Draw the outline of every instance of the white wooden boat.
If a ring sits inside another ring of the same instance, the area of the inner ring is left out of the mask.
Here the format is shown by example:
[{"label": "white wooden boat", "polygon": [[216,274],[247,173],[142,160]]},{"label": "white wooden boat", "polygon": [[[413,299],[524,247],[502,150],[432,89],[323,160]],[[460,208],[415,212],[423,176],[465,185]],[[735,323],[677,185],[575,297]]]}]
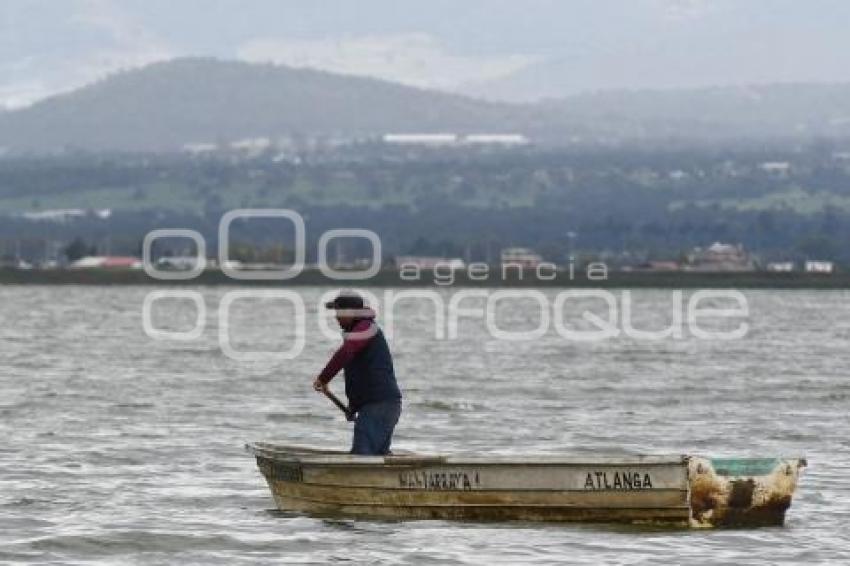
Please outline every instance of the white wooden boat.
[{"label": "white wooden boat", "polygon": [[801,458],[733,459],[714,459],[692,456],[581,457],[517,456],[508,457],[448,456],[397,453],[390,456],[355,456],[348,453],[269,443],[253,443],[246,447],[254,456],[280,510],[327,516],[355,516],[397,519],[451,519],[641,523],[696,527],[782,525],[805,461]]}]

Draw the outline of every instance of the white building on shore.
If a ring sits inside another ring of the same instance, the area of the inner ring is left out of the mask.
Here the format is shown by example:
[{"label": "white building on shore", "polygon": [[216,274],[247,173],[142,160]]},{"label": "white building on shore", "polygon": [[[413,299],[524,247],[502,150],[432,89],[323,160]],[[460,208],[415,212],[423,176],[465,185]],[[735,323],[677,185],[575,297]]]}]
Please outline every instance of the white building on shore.
[{"label": "white building on shore", "polygon": [[779,273],[788,272],[794,272],[794,262],[788,261],[784,261],[782,262],[771,262],[766,265],[766,270],[769,272]]},{"label": "white building on shore", "polygon": [[394,261],[396,266],[400,268],[407,267],[414,267],[420,269],[432,270],[436,268],[456,270],[465,269],[466,265],[462,259],[458,258],[449,258],[430,256],[396,256]]},{"label": "white building on shore", "polygon": [[688,270],[706,272],[730,272],[755,271],[755,265],[752,259],[741,244],[729,244],[716,242],[706,248],[695,248],[688,256]]},{"label": "white building on shore", "polygon": [[415,145],[436,146],[453,145],[458,142],[458,138],[457,134],[449,133],[395,133],[393,134],[385,134],[382,138],[383,142],[388,144],[407,145]]},{"label": "white building on shore", "polygon": [[512,267],[531,268],[537,268],[543,261],[542,257],[533,250],[528,248],[516,247],[512,247],[501,250],[501,263],[503,267],[508,266]]},{"label": "white building on shore", "polygon": [[525,135],[516,133],[478,133],[462,135],[455,133],[444,132],[446,133],[387,133],[382,136],[382,141],[387,144],[408,145],[437,146],[473,145],[518,146],[526,145],[531,142]]},{"label": "white building on shore", "polygon": [[834,265],[832,261],[814,260],[806,260],[804,268],[805,272],[810,273],[814,273],[829,274],[833,273],[834,269]]}]

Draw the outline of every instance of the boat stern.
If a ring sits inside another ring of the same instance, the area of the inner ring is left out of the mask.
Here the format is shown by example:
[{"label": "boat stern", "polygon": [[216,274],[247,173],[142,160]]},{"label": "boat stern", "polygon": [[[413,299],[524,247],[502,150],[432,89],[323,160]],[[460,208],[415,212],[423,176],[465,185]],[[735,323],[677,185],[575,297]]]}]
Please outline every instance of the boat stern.
[{"label": "boat stern", "polygon": [[778,526],[783,524],[802,470],[807,464],[805,459],[751,458],[712,459],[699,457],[690,457],[688,463],[691,514],[690,521],[692,527],[731,527]]}]

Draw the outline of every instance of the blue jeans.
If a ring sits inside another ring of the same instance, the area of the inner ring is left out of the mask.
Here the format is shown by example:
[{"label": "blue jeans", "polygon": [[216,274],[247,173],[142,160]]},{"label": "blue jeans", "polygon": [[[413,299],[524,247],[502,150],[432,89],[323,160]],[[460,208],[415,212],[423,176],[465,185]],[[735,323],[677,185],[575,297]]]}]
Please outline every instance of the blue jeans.
[{"label": "blue jeans", "polygon": [[401,399],[392,400],[366,404],[359,409],[355,420],[353,440],[351,453],[359,455],[384,455],[389,453],[393,432],[401,413]]}]

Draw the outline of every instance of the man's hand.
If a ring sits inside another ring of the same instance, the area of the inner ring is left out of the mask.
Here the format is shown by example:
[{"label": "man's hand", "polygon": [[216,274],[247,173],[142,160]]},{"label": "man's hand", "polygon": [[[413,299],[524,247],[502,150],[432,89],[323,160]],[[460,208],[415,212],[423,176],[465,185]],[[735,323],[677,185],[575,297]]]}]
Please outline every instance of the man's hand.
[{"label": "man's hand", "polygon": [[327,390],[327,384],[324,383],[318,378],[317,377],[313,383],[313,387],[315,391],[319,392],[323,392]]}]

